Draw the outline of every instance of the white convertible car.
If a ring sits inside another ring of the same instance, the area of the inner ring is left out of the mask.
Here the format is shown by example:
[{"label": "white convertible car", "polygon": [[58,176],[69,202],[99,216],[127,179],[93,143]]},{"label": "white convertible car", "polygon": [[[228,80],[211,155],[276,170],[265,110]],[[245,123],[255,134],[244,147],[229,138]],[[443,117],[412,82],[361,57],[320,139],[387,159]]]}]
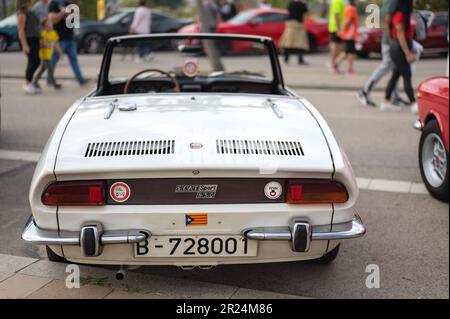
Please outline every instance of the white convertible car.
[{"label": "white convertible car", "polygon": [[[221,264],[280,262],[316,259],[326,262],[334,260],[342,240],[360,237],[365,234],[365,228],[355,208],[358,190],[350,163],[327,124],[317,110],[305,99],[296,95],[285,86],[275,46],[269,38],[202,34],[194,35],[174,35],[136,36],[113,38],[107,44],[96,89],[71,106],[50,137],[34,174],[29,197],[32,215],[24,228],[22,238],[28,242],[46,246],[49,260],[91,264],[129,265],[172,265],[188,268],[196,267],[207,268]],[[209,56],[236,46],[246,53],[240,57],[224,55],[218,64],[194,49],[201,44]],[[172,52],[158,52],[150,57],[149,50],[161,40],[170,40],[177,49]],[[125,54],[134,48],[142,55],[136,62]]]}]

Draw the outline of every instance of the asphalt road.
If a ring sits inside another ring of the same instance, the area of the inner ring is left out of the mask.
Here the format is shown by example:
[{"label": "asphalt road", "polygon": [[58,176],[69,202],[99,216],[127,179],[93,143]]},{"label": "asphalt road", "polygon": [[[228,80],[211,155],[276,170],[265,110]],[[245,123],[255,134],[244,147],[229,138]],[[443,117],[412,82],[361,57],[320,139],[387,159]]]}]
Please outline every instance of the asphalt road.
[{"label": "asphalt road", "polygon": [[[330,265],[319,265],[312,262],[234,266],[221,266],[208,271],[201,270],[183,271],[173,267],[145,267],[135,271],[174,277],[190,278],[201,281],[236,285],[242,287],[311,297],[338,298],[449,298],[449,264],[448,205],[434,200],[428,195],[363,190],[357,206],[369,231],[364,238],[345,242],[336,261]],[[358,177],[421,182],[417,159],[419,133],[410,128],[415,116],[407,112],[395,113],[383,113],[376,109],[362,108],[351,91],[297,90],[315,105],[327,120],[346,151]],[[21,150],[38,152],[42,150],[50,133],[71,102],[87,92],[89,88],[81,89],[72,82],[64,82],[65,90],[57,93],[49,89],[39,98],[22,95],[20,80],[2,79],[2,120],[0,150]],[[35,164],[21,161],[0,159],[0,253],[35,257],[43,254],[42,249],[24,244],[20,239],[21,227],[29,215],[27,193]],[[366,267],[371,263],[379,266],[382,286],[378,289],[366,289],[365,282],[367,276]],[[378,94],[374,97],[381,102],[382,95]],[[442,59],[434,62],[445,65]]]}]

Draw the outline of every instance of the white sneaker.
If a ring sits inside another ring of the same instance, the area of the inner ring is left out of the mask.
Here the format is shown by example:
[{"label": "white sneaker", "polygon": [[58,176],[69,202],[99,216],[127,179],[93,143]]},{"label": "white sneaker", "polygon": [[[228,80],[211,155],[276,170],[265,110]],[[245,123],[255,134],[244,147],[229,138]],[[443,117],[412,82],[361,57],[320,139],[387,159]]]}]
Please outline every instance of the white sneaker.
[{"label": "white sneaker", "polygon": [[412,112],[410,113],[417,114],[419,113],[419,110],[417,102],[414,102],[411,106],[410,111]]},{"label": "white sneaker", "polygon": [[381,111],[391,111],[398,112],[402,111],[402,107],[398,105],[396,105],[390,102],[383,102],[380,107]]},{"label": "white sneaker", "polygon": [[34,85],[30,83],[31,84],[27,84],[23,86],[23,88],[26,94],[29,95],[35,95],[39,93],[37,89]]}]

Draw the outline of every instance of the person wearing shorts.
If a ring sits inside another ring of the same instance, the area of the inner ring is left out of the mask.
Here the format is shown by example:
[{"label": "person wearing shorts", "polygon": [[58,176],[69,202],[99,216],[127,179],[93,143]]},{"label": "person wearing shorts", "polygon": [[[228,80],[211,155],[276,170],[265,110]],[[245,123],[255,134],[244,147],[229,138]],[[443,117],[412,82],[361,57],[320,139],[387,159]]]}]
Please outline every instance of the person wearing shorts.
[{"label": "person wearing shorts", "polygon": [[358,0],[349,0],[349,4],[346,9],[344,15],[345,20],[342,26],[342,29],[340,33],[340,36],[345,43],[345,52],[340,55],[336,60],[335,64],[339,66],[345,59],[348,63],[348,68],[347,75],[352,76],[357,75],[354,71],[354,61],[356,54],[356,49],[355,45],[358,34],[359,20],[357,11],[356,6]]},{"label": "person wearing shorts", "polygon": [[338,33],[344,20],[345,4],[345,0],[331,0],[330,6],[329,21],[328,29],[331,35],[330,52],[330,65],[333,71],[339,73],[339,69],[335,62],[337,58],[343,50],[342,41]]}]

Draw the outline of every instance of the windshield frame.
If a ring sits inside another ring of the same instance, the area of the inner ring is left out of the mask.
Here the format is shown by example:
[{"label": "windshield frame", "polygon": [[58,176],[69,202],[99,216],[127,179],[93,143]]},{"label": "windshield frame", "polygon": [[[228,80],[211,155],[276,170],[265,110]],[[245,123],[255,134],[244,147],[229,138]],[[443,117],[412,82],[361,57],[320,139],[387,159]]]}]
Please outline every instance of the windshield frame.
[{"label": "windshield frame", "polygon": [[133,35],[110,38],[106,45],[99,75],[97,89],[99,92],[111,85],[109,77],[112,58],[115,46],[128,42],[136,42],[136,40],[150,40],[154,39],[165,40],[185,40],[199,39],[206,40],[244,40],[257,41],[261,43],[265,46],[270,59],[272,74],[272,81],[270,82],[273,87],[277,87],[284,90],[285,86],[277,51],[274,43],[272,39],[267,37],[218,34],[213,34],[204,33],[200,34],[165,34],[143,35]]}]

